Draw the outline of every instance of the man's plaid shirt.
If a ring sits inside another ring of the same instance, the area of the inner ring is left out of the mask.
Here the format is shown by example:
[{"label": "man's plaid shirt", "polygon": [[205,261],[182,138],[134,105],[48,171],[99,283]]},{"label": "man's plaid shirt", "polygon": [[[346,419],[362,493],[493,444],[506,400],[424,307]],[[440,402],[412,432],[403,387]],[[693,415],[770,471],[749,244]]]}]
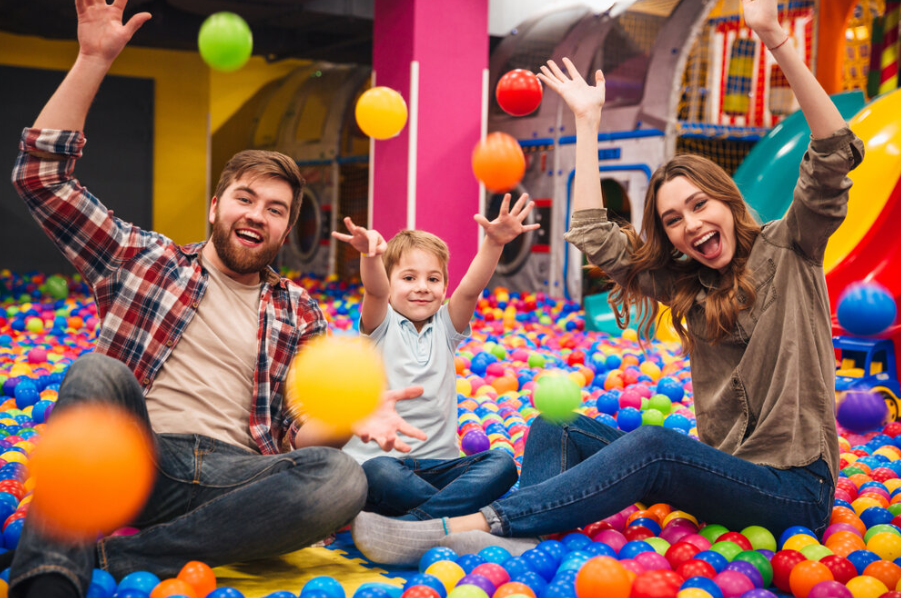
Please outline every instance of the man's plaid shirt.
[{"label": "man's plaid shirt", "polygon": [[[32,129],[24,129],[12,180],[33,216],[92,288],[102,322],[95,351],[123,361],[133,372],[146,393],[191,320],[207,288],[208,276],[199,259],[202,243],[179,246],[159,233],[145,231],[116,217],[71,175],[76,161],[81,156],[85,140],[82,132]],[[249,429],[262,454],[274,454],[296,433],[298,426],[286,407],[284,384],[290,361],[300,346],[325,331],[327,324],[320,308],[304,289],[270,270],[261,290],[258,356],[254,376],[254,392]],[[38,158],[28,153],[38,151],[67,157],[63,160]]]}]

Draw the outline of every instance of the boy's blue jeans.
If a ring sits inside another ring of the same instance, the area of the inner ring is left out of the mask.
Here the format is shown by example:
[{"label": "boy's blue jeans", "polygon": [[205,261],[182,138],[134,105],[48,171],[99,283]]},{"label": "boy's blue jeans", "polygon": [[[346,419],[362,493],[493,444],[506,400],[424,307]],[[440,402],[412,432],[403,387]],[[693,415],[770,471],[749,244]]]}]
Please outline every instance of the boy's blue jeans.
[{"label": "boy's blue jeans", "polygon": [[385,456],[372,458],[363,464],[369,487],[365,510],[405,520],[421,520],[470,514],[499,498],[516,482],[518,476],[515,462],[508,453],[490,450],[478,454],[451,460],[437,459],[394,458]]},{"label": "boy's blue jeans", "polygon": [[[88,588],[94,566],[106,569],[118,580],[134,570],[149,570],[161,578],[174,577],[187,561],[200,560],[211,566],[275,556],[307,546],[348,523],[362,509],[366,494],[365,476],[355,461],[340,451],[322,447],[299,449],[286,454],[262,456],[202,435],[154,435],[157,454],[157,478],[147,504],[132,524],[142,530],[131,536],[107,537],[96,543],[73,545],[50,538],[40,518],[28,516],[11,569],[11,595],[15,595],[16,586],[38,574],[55,573],[65,576],[84,594]],[[149,421],[142,391],[131,371],[122,362],[93,353],[80,357],[71,366],[59,390],[57,412],[79,402],[100,401],[118,404],[134,414],[149,431]]]},{"label": "boy's blue jeans", "polygon": [[834,496],[834,483],[826,463],[821,459],[806,466],[782,470],[752,463],[725,453],[675,431],[657,426],[643,426],[628,434],[581,415],[571,424],[559,426],[539,418],[533,421],[526,444],[519,491],[482,509],[493,534],[505,536],[534,536],[570,530],[608,517],[637,502],[652,503],[664,502],[710,523],[720,523],[734,532],[752,524],[767,527],[777,538],[783,530],[793,525],[804,525],[820,535],[829,523]]}]

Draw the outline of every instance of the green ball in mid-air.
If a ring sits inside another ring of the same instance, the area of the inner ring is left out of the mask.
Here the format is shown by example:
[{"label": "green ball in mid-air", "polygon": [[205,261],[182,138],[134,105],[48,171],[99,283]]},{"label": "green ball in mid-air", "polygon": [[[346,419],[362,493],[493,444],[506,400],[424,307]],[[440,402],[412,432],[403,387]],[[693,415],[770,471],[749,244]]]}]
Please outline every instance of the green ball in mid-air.
[{"label": "green ball in mid-air", "polygon": [[250,58],[253,46],[253,40],[250,28],[245,20],[237,14],[229,12],[219,12],[209,16],[201,26],[198,37],[198,46],[202,58],[211,68],[225,72],[230,72],[241,68]]},{"label": "green ball in mid-air", "polygon": [[581,390],[576,382],[568,376],[560,374],[550,374],[540,377],[534,392],[534,405],[547,419],[556,423],[566,423],[575,419],[578,415],[573,411],[581,405],[582,399]]}]

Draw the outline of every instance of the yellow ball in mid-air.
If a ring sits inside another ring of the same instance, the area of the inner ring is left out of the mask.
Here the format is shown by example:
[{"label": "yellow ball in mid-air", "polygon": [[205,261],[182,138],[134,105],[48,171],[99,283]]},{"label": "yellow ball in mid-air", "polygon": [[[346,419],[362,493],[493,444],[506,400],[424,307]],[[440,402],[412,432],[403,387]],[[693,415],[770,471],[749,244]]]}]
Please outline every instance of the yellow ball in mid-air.
[{"label": "yellow ball in mid-air", "polygon": [[294,359],[288,379],[288,400],[293,409],[330,426],[337,433],[350,433],[355,423],[369,416],[378,407],[381,393],[386,389],[386,379],[383,364],[378,351],[366,340],[359,338],[335,337],[321,337],[302,348]]}]

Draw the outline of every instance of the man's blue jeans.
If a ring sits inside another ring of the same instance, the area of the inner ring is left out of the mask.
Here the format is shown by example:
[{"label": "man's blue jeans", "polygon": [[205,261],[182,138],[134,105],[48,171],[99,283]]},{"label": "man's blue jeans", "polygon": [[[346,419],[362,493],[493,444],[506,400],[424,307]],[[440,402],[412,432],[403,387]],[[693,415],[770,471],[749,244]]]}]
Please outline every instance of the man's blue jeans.
[{"label": "man's blue jeans", "polygon": [[[95,544],[72,545],[51,539],[39,518],[28,516],[14,559],[10,576],[12,596],[20,583],[39,574],[56,573],[64,576],[83,592],[87,591],[94,566],[106,569],[117,579],[135,570],[149,570],[161,578],[174,577],[188,560],[200,560],[211,566],[275,556],[307,546],[348,523],[363,507],[366,494],[365,476],[354,460],[338,450],[321,447],[300,449],[281,455],[262,456],[202,435],[155,435],[157,477],[149,500],[132,525],[142,530],[135,535],[104,538]],[[132,413],[149,431],[149,421],[142,391],[131,371],[124,364],[108,357],[92,353],[75,360],[62,383],[55,413],[85,401],[101,401],[118,404]]]},{"label": "man's blue jeans", "polygon": [[821,534],[829,522],[834,495],[834,483],[826,463],[822,459],[803,467],[781,469],[755,464],[725,453],[675,431],[657,426],[642,426],[628,434],[582,415],[571,424],[559,426],[540,418],[533,421],[526,444],[519,491],[482,509],[493,534],[505,536],[534,536],[570,530],[608,517],[637,502],[653,503],[666,502],[709,523],[718,523],[736,531],[750,525],[763,525],[777,536],[791,525],[803,525]]},{"label": "man's blue jeans", "polygon": [[518,476],[515,462],[509,454],[499,451],[485,451],[474,455],[449,460],[382,457],[372,458],[363,464],[369,487],[365,510],[405,520],[421,520],[469,514],[474,512],[502,496],[516,481]]}]

